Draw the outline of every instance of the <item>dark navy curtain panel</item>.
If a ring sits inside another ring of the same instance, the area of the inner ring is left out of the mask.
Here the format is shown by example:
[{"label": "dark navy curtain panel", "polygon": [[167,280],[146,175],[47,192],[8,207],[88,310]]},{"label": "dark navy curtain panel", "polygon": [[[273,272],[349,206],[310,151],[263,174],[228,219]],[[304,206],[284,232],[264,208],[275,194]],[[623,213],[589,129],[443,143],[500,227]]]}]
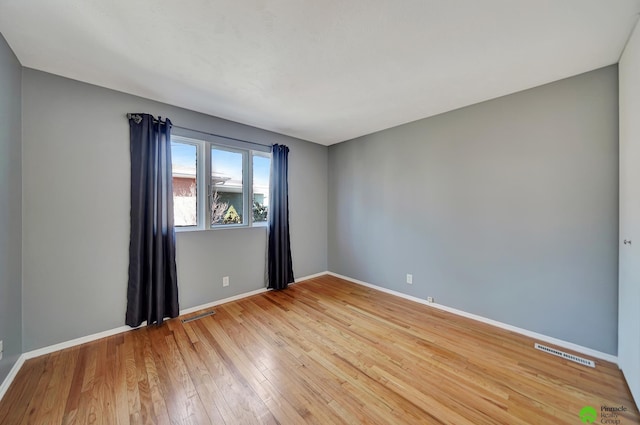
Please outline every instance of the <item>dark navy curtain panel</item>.
[{"label": "dark navy curtain panel", "polygon": [[145,319],[148,325],[155,323],[161,324],[165,317],[177,317],[179,313],[177,279],[175,256],[175,231],[174,226],[171,157],[171,120],[163,121],[147,114],[128,114],[130,127],[131,191],[129,266],[129,275],[127,297],[126,324],[137,328]]},{"label": "dark navy curtain panel", "polygon": [[290,242],[288,194],[288,156],[289,150],[287,146],[275,144],[272,148],[270,197],[270,210],[268,214],[268,288],[279,290],[284,289],[294,281]]}]

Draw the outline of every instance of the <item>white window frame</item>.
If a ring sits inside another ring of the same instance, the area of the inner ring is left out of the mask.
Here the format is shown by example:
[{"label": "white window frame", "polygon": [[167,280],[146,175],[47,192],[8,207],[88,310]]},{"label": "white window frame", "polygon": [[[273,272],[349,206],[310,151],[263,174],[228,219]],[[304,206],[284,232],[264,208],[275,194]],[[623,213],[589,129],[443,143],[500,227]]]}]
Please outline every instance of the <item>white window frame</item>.
[{"label": "white window frame", "polygon": [[191,145],[196,147],[196,225],[178,226],[174,226],[176,231],[186,231],[199,230],[200,225],[203,218],[204,211],[201,204],[201,194],[203,189],[201,179],[200,177],[201,169],[202,148],[201,143],[195,140],[178,136],[171,136],[171,143],[175,142],[187,145]]},{"label": "white window frame", "polygon": [[[178,135],[172,135],[172,141],[196,146],[196,184],[197,226],[175,226],[176,232],[182,232],[257,227],[266,227],[268,222],[253,222],[253,155],[271,158],[271,153],[252,149],[231,146],[197,138]],[[231,152],[241,153],[243,166],[243,182],[242,186],[243,202],[243,209],[242,213],[243,223],[239,224],[225,224],[211,225],[210,197],[213,196],[211,179],[206,177],[211,175],[212,166],[211,161],[211,149],[216,149]]]},{"label": "white window frame", "polygon": [[[247,184],[249,173],[248,157],[251,153],[246,150],[217,145],[209,142],[204,142],[208,145],[206,151],[207,152],[208,168],[204,175],[207,176],[211,176],[212,171],[211,156],[214,149],[227,152],[238,153],[242,155],[242,197],[243,207],[241,212],[243,219],[243,223],[235,224],[220,224],[216,225],[210,224],[210,228],[222,228],[245,227],[251,227],[250,218],[247,214]],[[212,185],[210,177],[207,182],[207,203],[206,207],[208,216],[206,223],[211,223],[211,210],[209,206],[213,192],[213,183]]]},{"label": "white window frame", "polygon": [[[249,197],[250,195],[250,218],[252,227],[266,227],[268,224],[268,220],[263,222],[253,222],[253,197],[254,193],[253,184],[253,156],[261,156],[267,158],[271,161],[272,160],[272,156],[270,152],[265,152],[261,151],[251,150],[250,155],[249,162],[251,163],[250,172],[250,186],[251,191]],[[269,177],[269,188],[271,188],[271,174]],[[267,212],[267,218],[269,215],[270,207]]]}]

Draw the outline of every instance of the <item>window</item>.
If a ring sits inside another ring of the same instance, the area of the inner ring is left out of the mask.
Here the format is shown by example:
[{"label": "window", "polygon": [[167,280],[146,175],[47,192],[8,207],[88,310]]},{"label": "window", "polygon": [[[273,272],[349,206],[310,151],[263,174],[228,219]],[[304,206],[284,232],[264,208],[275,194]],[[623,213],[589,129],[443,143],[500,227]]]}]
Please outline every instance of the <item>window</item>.
[{"label": "window", "polygon": [[246,166],[245,167],[247,153],[242,151],[235,151],[212,146],[210,150],[211,154],[211,181],[210,185],[211,197],[210,207],[211,225],[224,225],[243,224],[246,215],[244,210],[245,202],[244,177]]},{"label": "window", "polygon": [[199,230],[213,228],[259,226],[266,224],[269,204],[270,153],[220,144],[209,141],[193,139],[179,136],[172,136],[172,159],[174,206],[174,221],[177,229]]},{"label": "window", "polygon": [[253,223],[263,223],[267,221],[267,217],[269,202],[270,165],[271,161],[270,155],[265,153],[254,152],[252,158],[253,162],[252,164],[253,176],[252,187],[253,191],[252,204]]},{"label": "window", "polygon": [[174,222],[176,227],[191,226],[197,226],[198,222],[197,193],[197,145],[189,143],[171,141],[172,161],[172,170],[174,213]]}]

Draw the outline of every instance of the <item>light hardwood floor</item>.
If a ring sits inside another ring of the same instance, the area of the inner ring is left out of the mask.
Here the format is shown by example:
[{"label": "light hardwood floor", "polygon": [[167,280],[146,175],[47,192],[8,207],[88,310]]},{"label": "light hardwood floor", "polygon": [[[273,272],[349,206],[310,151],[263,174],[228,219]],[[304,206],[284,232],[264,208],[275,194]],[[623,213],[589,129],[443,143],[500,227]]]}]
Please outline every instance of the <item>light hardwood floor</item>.
[{"label": "light hardwood floor", "polygon": [[352,424],[580,424],[579,410],[586,405],[595,406],[601,424],[600,406],[624,406],[629,410],[619,416],[620,424],[640,424],[640,417],[617,366],[598,360],[595,370],[535,350],[531,339],[326,275],[291,286],[287,291],[265,293],[217,307],[215,315],[185,324],[175,318],[162,326],[143,328],[27,361],[0,404],[0,424]]}]

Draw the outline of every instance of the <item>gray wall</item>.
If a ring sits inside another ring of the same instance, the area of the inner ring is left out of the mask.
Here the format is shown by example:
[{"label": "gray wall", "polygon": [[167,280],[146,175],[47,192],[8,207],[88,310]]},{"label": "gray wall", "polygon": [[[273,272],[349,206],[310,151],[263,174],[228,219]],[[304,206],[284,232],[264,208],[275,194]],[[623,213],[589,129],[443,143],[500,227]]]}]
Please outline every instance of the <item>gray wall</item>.
[{"label": "gray wall", "polygon": [[[421,298],[432,296],[439,303],[615,355],[617,348],[618,114],[617,102],[617,66],[609,67],[332,146],[329,150],[329,270]],[[405,283],[405,274],[413,273],[413,286]]]},{"label": "gray wall", "polygon": [[[128,259],[129,217],[129,141],[128,124],[123,115],[128,112],[145,112],[169,118],[177,125],[263,143],[284,143],[290,147],[290,202],[292,246],[295,276],[299,277],[327,270],[327,148],[322,146],[126,94],[90,85],[29,69],[23,69],[23,118],[26,123],[23,134],[24,240],[24,347],[26,351],[121,326],[124,322]],[[252,228],[183,233],[177,234],[177,255],[180,303],[183,309],[264,287],[266,228]],[[223,275],[230,275],[231,285],[222,289]]]},{"label": "gray wall", "polygon": [[[128,126],[123,113],[140,111],[170,117],[175,124],[265,143],[281,142],[291,146],[290,196],[293,253],[296,276],[332,271],[420,297],[433,296],[440,303],[610,353],[616,353],[617,307],[617,67],[610,67],[329,147],[321,146],[141,98],[28,69],[23,70],[22,112],[26,125],[23,132],[23,259],[24,351],[122,326],[125,308],[128,246],[129,180]],[[220,230],[177,234],[181,308],[186,308],[263,287],[265,228]],[[231,275],[231,287],[221,288],[221,276]],[[404,284],[406,272],[414,274],[414,285]],[[14,239],[20,244],[19,231],[9,231]],[[12,265],[21,253],[12,250]],[[8,190],[12,197],[20,197],[19,190]],[[12,288],[19,298],[19,283]],[[19,299],[11,307],[19,310]]]},{"label": "gray wall", "polygon": [[21,166],[21,65],[0,33],[0,340],[4,340],[4,354],[0,364],[0,384],[4,379],[22,351],[22,312],[21,308],[22,262],[22,189]]}]

